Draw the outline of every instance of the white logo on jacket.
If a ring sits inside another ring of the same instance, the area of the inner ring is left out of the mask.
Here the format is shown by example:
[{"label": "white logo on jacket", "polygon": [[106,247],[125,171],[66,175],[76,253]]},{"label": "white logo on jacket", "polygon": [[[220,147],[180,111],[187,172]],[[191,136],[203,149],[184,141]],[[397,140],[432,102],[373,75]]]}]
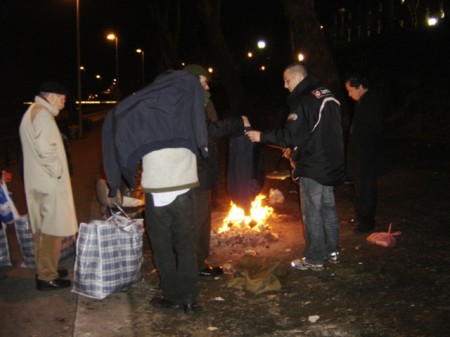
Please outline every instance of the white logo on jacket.
[{"label": "white logo on jacket", "polygon": [[297,120],[298,117],[296,113],[290,113],[287,118],[288,121],[293,121]]},{"label": "white logo on jacket", "polygon": [[312,91],[312,93],[315,97],[319,99],[327,95],[330,95],[331,93],[332,92],[328,89],[324,88],[322,89],[316,89]]}]

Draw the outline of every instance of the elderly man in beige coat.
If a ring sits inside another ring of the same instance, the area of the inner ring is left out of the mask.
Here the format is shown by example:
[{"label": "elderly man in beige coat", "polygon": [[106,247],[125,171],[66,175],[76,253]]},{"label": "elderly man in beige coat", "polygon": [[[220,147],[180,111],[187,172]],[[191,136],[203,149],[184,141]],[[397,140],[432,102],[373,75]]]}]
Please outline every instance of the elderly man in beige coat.
[{"label": "elderly man in beige coat", "polygon": [[20,136],[22,145],[24,165],[24,177],[27,206],[34,239],[34,247],[36,262],[36,286],[38,290],[50,290],[63,288],[71,286],[71,281],[63,278],[68,274],[67,270],[58,270],[58,264],[62,238],[76,234],[78,228],[66,155],[60,131],[56,123],[55,118],[64,107],[67,91],[63,86],[55,82],[48,82],[41,85],[40,93],[24,115],[20,125]]}]

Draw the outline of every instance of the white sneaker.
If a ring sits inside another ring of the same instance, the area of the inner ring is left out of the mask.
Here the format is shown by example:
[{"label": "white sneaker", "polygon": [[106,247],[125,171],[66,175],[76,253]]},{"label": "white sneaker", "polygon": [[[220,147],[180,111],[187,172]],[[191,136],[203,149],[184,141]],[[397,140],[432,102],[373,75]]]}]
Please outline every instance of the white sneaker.
[{"label": "white sneaker", "polygon": [[329,262],[334,263],[339,263],[340,259],[340,254],[337,250],[336,252],[333,252],[328,255],[328,258]]},{"label": "white sneaker", "polygon": [[319,271],[323,270],[323,264],[312,264],[308,262],[307,262],[305,257],[301,258],[303,259],[296,259],[291,262],[291,266],[295,269],[300,270],[306,270],[310,269],[314,271]]}]

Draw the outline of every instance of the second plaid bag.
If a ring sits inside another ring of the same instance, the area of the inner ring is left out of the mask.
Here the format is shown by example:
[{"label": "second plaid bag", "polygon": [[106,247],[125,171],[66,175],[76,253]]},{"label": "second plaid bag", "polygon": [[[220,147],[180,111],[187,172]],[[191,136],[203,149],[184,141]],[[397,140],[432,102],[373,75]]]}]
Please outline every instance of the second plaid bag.
[{"label": "second plaid bag", "polygon": [[[33,235],[27,214],[23,216],[21,216],[14,220],[14,223],[17,240],[19,244],[22,257],[23,261],[21,266],[27,268],[35,268],[36,266],[34,252],[34,246]],[[73,256],[75,252],[75,236],[70,236],[64,238],[62,242],[60,258],[59,257],[60,262],[66,258]]]}]

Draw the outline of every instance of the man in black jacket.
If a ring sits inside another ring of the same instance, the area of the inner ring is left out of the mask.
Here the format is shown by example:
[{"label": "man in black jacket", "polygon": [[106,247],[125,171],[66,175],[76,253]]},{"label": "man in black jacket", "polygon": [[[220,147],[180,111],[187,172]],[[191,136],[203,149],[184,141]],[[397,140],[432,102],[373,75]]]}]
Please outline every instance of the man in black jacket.
[{"label": "man in black jacket", "polygon": [[367,79],[357,73],[347,78],[345,85],[349,95],[356,102],[347,145],[347,165],[346,178],[354,182],[354,205],[356,216],[354,231],[356,233],[364,233],[372,230],[375,226],[375,215],[377,199],[377,176],[381,174],[385,171],[386,167],[383,150],[383,131],[384,107],[381,97],[373,90],[369,90],[369,85]]},{"label": "man in black jacket", "polygon": [[307,71],[301,64],[295,63],[288,66],[284,72],[284,86],[290,93],[288,100],[290,112],[283,127],[264,132],[248,130],[247,134],[252,141],[275,144],[284,148],[288,148],[292,151],[291,160],[295,165],[293,176],[299,180],[300,186],[301,207],[305,229],[306,248],[304,252],[304,257],[291,262],[292,267],[299,270],[322,270],[325,258],[334,263],[339,261],[339,249],[338,244],[339,228],[334,195],[333,186],[342,183],[344,179],[344,149],[342,133],[340,103],[327,88],[322,87]]},{"label": "man in black jacket", "polygon": [[197,158],[197,169],[200,185],[194,189],[195,203],[194,210],[196,234],[196,248],[198,269],[200,276],[210,276],[214,277],[223,275],[223,269],[219,266],[211,266],[207,260],[210,249],[211,225],[211,189],[216,186],[219,180],[219,171],[217,157],[217,150],[216,141],[221,138],[239,134],[243,135],[244,125],[249,126],[247,117],[243,116],[219,120],[214,105],[210,99],[209,88],[210,75],[204,67],[196,64],[190,64],[183,69],[197,76],[204,90],[205,100],[205,115],[208,137],[208,157],[202,157],[200,154]]}]

